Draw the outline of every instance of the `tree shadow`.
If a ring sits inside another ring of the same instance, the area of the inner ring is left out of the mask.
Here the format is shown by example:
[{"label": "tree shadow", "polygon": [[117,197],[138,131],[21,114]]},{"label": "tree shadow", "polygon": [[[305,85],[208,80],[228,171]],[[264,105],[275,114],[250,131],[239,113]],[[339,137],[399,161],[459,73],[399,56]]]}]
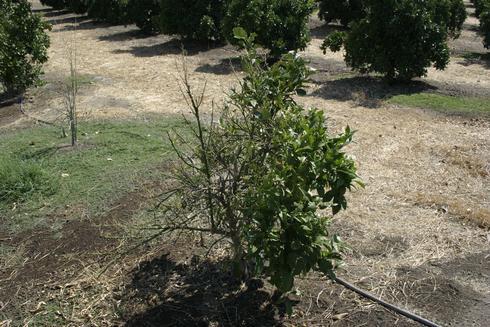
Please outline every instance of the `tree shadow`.
[{"label": "tree shadow", "polygon": [[315,73],[311,77],[314,83],[318,84],[322,84],[333,76],[341,74],[352,74],[352,69],[346,65],[345,61],[326,57],[327,56],[310,56],[306,57],[309,66],[315,70]]},{"label": "tree shadow", "polygon": [[16,121],[16,120],[22,116],[21,112],[16,104],[18,102],[17,99],[9,99],[2,101],[0,98],[0,127],[11,123]]},{"label": "tree shadow", "polygon": [[115,42],[122,42],[131,40],[136,39],[141,39],[148,38],[154,36],[154,35],[147,34],[143,32],[139,29],[132,29],[130,30],[124,31],[106,35],[99,36],[98,39],[102,41]]},{"label": "tree shadow", "polygon": [[463,30],[471,31],[474,32],[479,33],[480,31],[480,27],[477,25],[464,24],[463,26]]},{"label": "tree shadow", "polygon": [[313,39],[325,39],[330,33],[338,31],[345,31],[348,29],[347,28],[341,25],[329,24],[323,24],[311,28],[310,30],[310,34]]},{"label": "tree shadow", "polygon": [[55,30],[55,32],[62,32],[76,30],[88,30],[102,28],[107,28],[112,27],[117,25],[101,22],[95,21],[90,18],[86,16],[77,16],[73,17],[68,17],[65,23],[77,24],[75,25],[67,25],[59,29]]},{"label": "tree shadow", "polygon": [[86,21],[90,19],[88,16],[70,16],[72,17],[56,18],[55,18],[47,20],[48,23],[54,26],[54,25],[67,24],[78,24]]},{"label": "tree shadow", "polygon": [[196,72],[219,75],[228,75],[234,72],[238,72],[242,71],[241,57],[232,57],[228,58],[221,59],[218,63],[214,64],[207,63],[195,69],[195,73]]},{"label": "tree shadow", "polygon": [[459,61],[458,64],[460,64],[464,66],[476,65],[480,65],[484,68],[486,69],[490,69],[490,53],[485,53],[472,52],[468,53],[465,53],[461,56],[463,57],[463,61]]},{"label": "tree shadow", "polygon": [[[20,102],[21,97],[17,94],[11,94],[6,92],[2,92],[2,91],[0,88],[0,108],[10,106]],[[1,88],[1,84],[0,87]]]},{"label": "tree shadow", "polygon": [[343,78],[327,81],[322,83],[322,87],[314,91],[310,96],[320,97],[328,100],[347,101],[353,101],[360,106],[368,108],[377,108],[381,106],[383,101],[387,100],[396,95],[411,94],[430,91],[437,90],[438,88],[425,82],[416,80],[408,83],[403,83],[389,84],[380,77],[366,76],[356,76]]},{"label": "tree shadow", "polygon": [[213,262],[209,260],[201,261],[193,258],[190,263],[177,263],[169,258],[168,254],[140,265],[132,274],[132,280],[124,287],[121,299],[122,317],[125,322],[125,326],[260,326],[281,326],[280,320],[275,317],[281,314],[271,302],[270,293],[260,289],[263,285],[261,281],[253,280],[246,287],[242,287],[229,273],[224,272],[223,267],[227,262]]},{"label": "tree shadow", "polygon": [[[461,326],[465,325],[480,326],[488,325],[488,315],[490,307],[490,295],[481,288],[476,288],[461,282],[458,277],[463,275],[468,279],[477,279],[483,285],[488,285],[490,278],[487,273],[490,266],[489,256],[490,250],[483,251],[448,260],[433,260],[416,268],[404,266],[396,268],[397,280],[393,282],[392,287],[402,289],[406,295],[407,304],[426,312],[431,313],[432,319],[438,320],[448,326]],[[430,301],[419,301],[423,294],[430,294]]]},{"label": "tree shadow", "polygon": [[45,9],[33,10],[33,12],[41,14],[44,18],[48,18],[70,14],[71,12],[65,9],[57,9],[51,8],[47,8]]},{"label": "tree shadow", "polygon": [[193,56],[203,52],[211,50],[222,46],[222,44],[214,44],[216,43],[205,44],[201,42],[181,40],[176,38],[162,43],[145,46],[134,46],[129,49],[118,49],[111,52],[118,54],[125,53],[129,53],[137,57],[150,57],[164,55],[173,55],[180,54],[184,52],[187,56]]},{"label": "tree shadow", "polygon": [[59,14],[60,10],[57,10],[53,8],[41,8],[37,9],[32,9],[33,14],[34,13],[41,14],[45,17],[49,17],[57,15],[61,15],[63,13]]}]

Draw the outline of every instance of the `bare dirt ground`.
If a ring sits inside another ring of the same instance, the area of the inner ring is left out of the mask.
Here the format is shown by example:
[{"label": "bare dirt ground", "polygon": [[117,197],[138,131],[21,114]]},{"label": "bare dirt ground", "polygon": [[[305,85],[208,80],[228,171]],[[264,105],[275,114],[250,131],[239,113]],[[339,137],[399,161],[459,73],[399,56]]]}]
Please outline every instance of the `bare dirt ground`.
[{"label": "bare dirt ground", "polygon": [[[346,267],[338,274],[387,300],[419,313],[445,326],[487,326],[490,314],[490,124],[488,120],[446,116],[428,111],[386,105],[383,100],[395,94],[425,91],[447,94],[486,97],[490,96],[490,68],[481,41],[475,33],[476,19],[470,16],[461,38],[451,43],[453,58],[447,70],[440,72],[431,69],[427,77],[405,90],[387,89],[378,79],[353,75],[343,62],[342,54],[322,53],[319,47],[328,30],[312,18],[313,40],[304,55],[317,70],[307,96],[297,100],[307,105],[326,109],[333,132],[348,124],[357,131],[354,144],[348,148],[359,164],[359,172],[367,185],[350,196],[350,208],[335,219],[333,226],[351,248],[345,257]],[[414,324],[360,298],[314,274],[300,280],[298,301],[295,316],[281,319],[281,313],[272,307],[270,290],[260,284],[247,289],[233,284],[229,276],[220,272],[221,260],[192,259],[193,244],[161,246],[150,256],[140,258],[141,264],[125,263],[112,275],[121,279],[110,283],[90,275],[79,284],[64,284],[52,276],[25,275],[31,286],[51,282],[48,293],[90,301],[75,308],[71,317],[64,317],[66,324],[76,326],[91,321],[133,326],[282,325],[307,326],[410,326]],[[47,119],[55,117],[62,106],[59,82],[68,76],[67,45],[75,38],[80,73],[87,81],[81,89],[79,107],[89,113],[90,119],[146,116],[151,113],[168,114],[187,112],[178,85],[178,77],[181,72],[181,43],[174,38],[166,36],[143,37],[134,26],[105,26],[77,16],[75,29],[75,15],[43,9],[43,14],[52,23],[50,60],[46,67],[46,86],[30,91],[26,108],[30,114]],[[240,75],[231,68],[238,54],[231,46],[209,47],[187,44],[187,67],[196,86],[207,82],[207,105],[221,101],[230,86],[235,85]],[[9,109],[0,108],[0,128],[22,127],[27,118],[3,114]],[[26,250],[47,248],[35,255],[42,257],[54,251],[50,244],[26,242]],[[107,248],[107,239],[94,232],[102,240],[90,240],[95,252]],[[94,227],[67,225],[67,234],[90,230]],[[106,313],[103,317],[87,317],[87,306]],[[69,253],[80,252],[84,243],[80,239],[75,247],[64,249]],[[87,296],[93,290],[105,289],[105,297]],[[0,310],[8,310],[8,301],[0,297]],[[36,303],[30,302],[29,310],[36,314]],[[121,312],[118,316],[107,314],[110,310]],[[55,264],[50,271],[60,272]]]}]

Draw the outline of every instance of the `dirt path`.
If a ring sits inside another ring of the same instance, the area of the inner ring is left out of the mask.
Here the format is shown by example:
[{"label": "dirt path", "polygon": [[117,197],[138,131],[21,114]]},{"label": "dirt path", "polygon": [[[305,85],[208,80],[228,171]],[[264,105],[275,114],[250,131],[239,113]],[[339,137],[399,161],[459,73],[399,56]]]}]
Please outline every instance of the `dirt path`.
[{"label": "dirt path", "polygon": [[[485,326],[490,314],[490,252],[490,231],[479,226],[490,224],[490,130],[488,121],[442,116],[427,111],[383,105],[376,94],[366,94],[366,89],[383,91],[376,80],[353,77],[343,63],[341,54],[322,54],[319,48],[326,30],[313,20],[313,41],[304,54],[318,70],[307,96],[298,100],[306,105],[326,108],[332,130],[338,130],[347,124],[357,131],[354,143],[349,150],[359,163],[360,174],[367,184],[365,189],[354,192],[350,197],[350,209],[335,220],[334,227],[352,248],[346,258],[346,269],[340,274],[383,297],[446,325],[461,326]],[[54,117],[62,105],[59,82],[68,74],[67,45],[75,37],[80,72],[87,82],[82,88],[79,99],[81,109],[88,112],[91,118],[144,116],[150,113],[169,114],[187,111],[177,83],[181,62],[180,43],[168,36],[142,37],[134,27],[96,25],[83,18],[77,18],[78,28],[73,32],[73,15],[52,11],[44,11],[45,17],[52,22],[50,60],[46,67],[47,85],[31,92],[30,112],[43,117]],[[423,87],[434,87],[439,92],[465,95],[486,96],[490,94],[490,69],[487,62],[477,59],[462,59],[463,52],[485,53],[472,28],[477,22],[470,16],[461,39],[452,43],[452,52],[456,55],[445,72],[430,71],[427,77],[421,81]],[[313,320],[306,315],[297,319],[311,325],[333,324],[346,326],[356,322],[365,322],[370,326],[377,325],[379,309],[357,299],[346,300],[342,292],[329,294],[322,291],[324,283],[316,279],[305,279],[300,284],[305,290],[301,299],[306,313],[309,301],[316,301],[317,314]],[[234,73],[230,62],[238,53],[230,46],[209,49],[188,45],[187,66],[193,81],[200,85],[207,81],[207,104],[223,99],[223,93],[236,83],[239,73]],[[381,324],[395,324],[397,320],[382,311]],[[342,316],[321,316],[329,305]],[[22,124],[22,120],[8,121],[8,126]],[[345,79],[332,79],[340,74],[346,74]]]}]

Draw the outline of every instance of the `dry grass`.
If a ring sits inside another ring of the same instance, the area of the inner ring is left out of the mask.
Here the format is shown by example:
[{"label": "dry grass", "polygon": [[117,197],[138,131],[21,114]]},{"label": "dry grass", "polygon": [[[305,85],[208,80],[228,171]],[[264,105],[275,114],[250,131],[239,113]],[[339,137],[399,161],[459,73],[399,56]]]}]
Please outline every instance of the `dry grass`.
[{"label": "dry grass", "polygon": [[460,149],[457,146],[446,152],[445,156],[448,163],[454,165],[461,167],[463,169],[468,171],[470,175],[474,177],[478,177],[487,178],[490,173],[490,162],[485,162],[479,157],[470,153],[464,149]]},{"label": "dry grass", "polygon": [[463,219],[471,223],[472,222],[483,228],[490,228],[490,210],[486,208],[476,208],[476,209],[469,207],[467,202],[459,198],[451,198],[440,195],[436,195],[417,193],[414,199],[414,204],[432,208],[442,213],[459,218]]}]

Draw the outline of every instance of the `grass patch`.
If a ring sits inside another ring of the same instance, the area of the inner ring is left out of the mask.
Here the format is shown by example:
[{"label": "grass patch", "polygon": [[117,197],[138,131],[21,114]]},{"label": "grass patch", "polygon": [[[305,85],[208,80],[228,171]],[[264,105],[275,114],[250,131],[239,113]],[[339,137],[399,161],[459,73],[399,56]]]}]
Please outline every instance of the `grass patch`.
[{"label": "grass patch", "polygon": [[68,219],[97,215],[108,209],[112,201],[140,185],[142,181],[163,179],[165,173],[161,167],[164,162],[173,159],[173,154],[165,131],[185,128],[182,120],[175,118],[159,118],[149,122],[137,121],[121,121],[91,122],[80,125],[80,144],[76,149],[68,146],[69,139],[59,137],[59,129],[40,127],[18,131],[11,131],[0,135],[0,187],[7,190],[4,200],[0,200],[0,216],[4,216],[5,224],[10,231],[17,232],[30,229],[40,225],[50,225],[46,217],[64,212]]},{"label": "grass patch", "polygon": [[485,116],[490,117],[490,99],[486,98],[458,97],[429,93],[415,93],[417,94],[405,95],[398,95],[391,98],[387,101],[389,103],[404,106],[414,107],[418,108],[429,109],[448,114],[454,114],[474,116]]},{"label": "grass patch", "polygon": [[9,204],[17,202],[22,202],[33,196],[38,194],[45,195],[51,195],[55,193],[57,189],[57,178],[46,173],[39,164],[32,162],[27,162],[23,160],[14,160],[5,156],[0,156],[0,203]]}]

